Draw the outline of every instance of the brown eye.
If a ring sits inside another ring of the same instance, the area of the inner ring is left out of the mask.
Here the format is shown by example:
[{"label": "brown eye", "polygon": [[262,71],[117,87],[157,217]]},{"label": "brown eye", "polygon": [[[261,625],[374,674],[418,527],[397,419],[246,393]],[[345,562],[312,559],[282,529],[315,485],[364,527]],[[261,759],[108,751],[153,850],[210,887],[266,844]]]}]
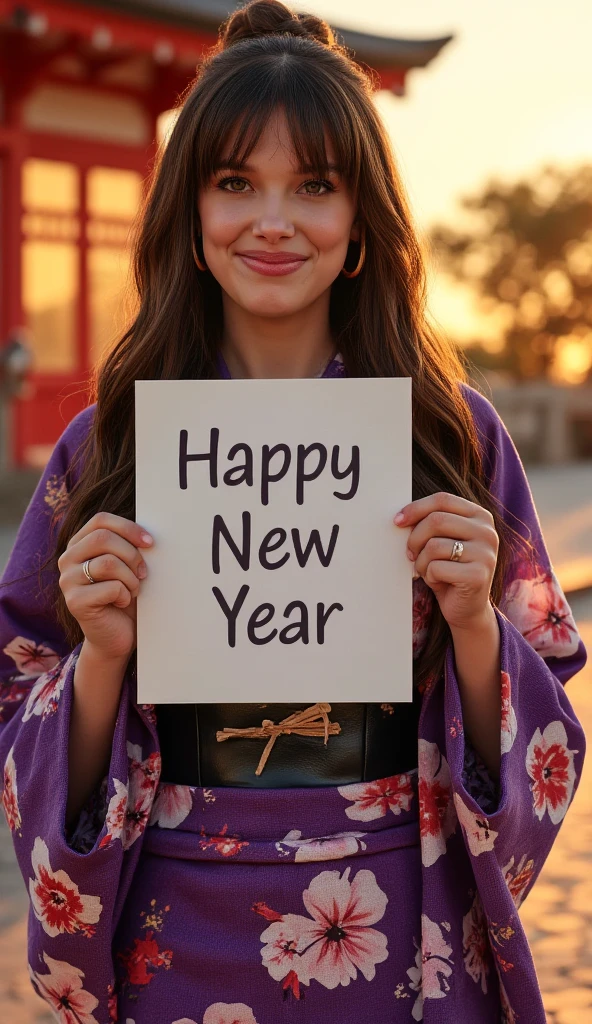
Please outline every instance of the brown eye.
[{"label": "brown eye", "polygon": [[222,179],[217,183],[217,187],[222,190],[229,191],[233,191],[239,193],[246,190],[240,188],[226,188],[225,186],[230,183],[230,184],[234,184],[238,182],[240,184],[247,184],[245,179],[235,176],[233,177],[227,177]]},{"label": "brown eye", "polygon": [[318,188],[319,186],[326,191],[319,191],[307,192],[308,195],[322,195],[326,192],[334,191],[334,188],[332,184],[324,179],[313,179],[304,183],[304,187],[313,186]]}]

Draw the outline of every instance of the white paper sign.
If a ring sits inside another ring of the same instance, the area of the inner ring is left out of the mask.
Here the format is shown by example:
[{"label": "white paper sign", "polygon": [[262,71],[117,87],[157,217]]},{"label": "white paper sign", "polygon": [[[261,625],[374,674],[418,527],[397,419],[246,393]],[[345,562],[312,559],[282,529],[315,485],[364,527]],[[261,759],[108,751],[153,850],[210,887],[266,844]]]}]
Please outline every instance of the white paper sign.
[{"label": "white paper sign", "polygon": [[156,539],[152,549],[142,549],[149,569],[138,599],[138,698],[141,703],[410,701],[412,697],[412,566],[405,553],[408,530],[395,527],[392,516],[411,499],[411,379],[341,379],[136,381],[136,519]]}]

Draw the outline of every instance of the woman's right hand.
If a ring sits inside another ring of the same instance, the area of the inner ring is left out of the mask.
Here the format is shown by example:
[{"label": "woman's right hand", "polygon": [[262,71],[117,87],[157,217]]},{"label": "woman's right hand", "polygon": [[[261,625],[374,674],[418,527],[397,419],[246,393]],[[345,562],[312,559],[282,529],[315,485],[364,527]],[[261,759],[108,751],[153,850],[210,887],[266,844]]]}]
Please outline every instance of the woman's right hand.
[{"label": "woman's right hand", "polygon": [[[78,622],[88,642],[96,652],[111,660],[126,660],[136,647],[136,601],[141,581],[148,573],[141,549],[152,546],[153,540],[140,525],[121,516],[105,512],[98,512],[72,537],[57,563],[60,573],[59,584],[69,610]],[[83,563],[88,559],[89,571],[96,583],[90,583],[83,570]]]}]

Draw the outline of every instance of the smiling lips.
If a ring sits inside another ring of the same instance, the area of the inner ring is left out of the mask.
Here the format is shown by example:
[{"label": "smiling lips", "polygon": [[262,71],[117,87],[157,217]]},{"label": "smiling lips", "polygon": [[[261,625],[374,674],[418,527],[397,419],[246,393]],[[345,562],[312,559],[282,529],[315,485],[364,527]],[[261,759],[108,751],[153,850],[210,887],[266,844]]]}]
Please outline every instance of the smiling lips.
[{"label": "smiling lips", "polygon": [[303,255],[285,251],[281,251],[273,253],[254,250],[246,250],[236,253],[247,266],[261,274],[269,276],[277,276],[289,274],[298,269],[309,258]]}]

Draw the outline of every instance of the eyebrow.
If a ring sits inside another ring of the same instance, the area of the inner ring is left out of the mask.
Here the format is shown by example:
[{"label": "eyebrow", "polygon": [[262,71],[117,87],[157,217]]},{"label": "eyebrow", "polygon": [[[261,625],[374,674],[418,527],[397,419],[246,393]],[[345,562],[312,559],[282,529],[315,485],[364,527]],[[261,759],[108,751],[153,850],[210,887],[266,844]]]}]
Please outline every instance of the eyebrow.
[{"label": "eyebrow", "polygon": [[[256,172],[256,168],[249,164],[234,160],[232,161],[217,161],[212,168],[213,172],[224,169],[243,171],[250,173]],[[332,163],[327,163],[327,169],[337,174],[343,174],[342,168],[337,165]],[[316,170],[310,165],[301,165],[295,173],[308,173]]]}]

